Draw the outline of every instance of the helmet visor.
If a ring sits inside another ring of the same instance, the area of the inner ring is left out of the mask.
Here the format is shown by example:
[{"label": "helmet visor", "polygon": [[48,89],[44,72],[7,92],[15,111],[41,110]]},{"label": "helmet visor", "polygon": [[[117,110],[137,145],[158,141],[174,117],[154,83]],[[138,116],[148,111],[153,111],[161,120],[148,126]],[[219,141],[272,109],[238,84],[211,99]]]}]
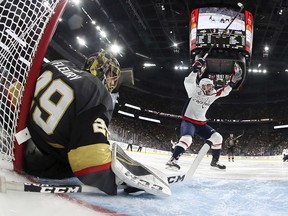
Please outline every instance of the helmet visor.
[{"label": "helmet visor", "polygon": [[120,65],[116,58],[111,54],[105,51],[106,50],[101,50],[101,51],[95,54],[94,54],[87,60],[85,68],[90,71],[90,73],[98,77],[103,83],[109,92],[111,92],[117,87],[119,78],[120,76]]},{"label": "helmet visor", "polygon": [[104,69],[105,73],[104,84],[108,91],[111,92],[117,87],[120,75],[120,68],[116,65],[109,61],[108,63],[107,61]]}]

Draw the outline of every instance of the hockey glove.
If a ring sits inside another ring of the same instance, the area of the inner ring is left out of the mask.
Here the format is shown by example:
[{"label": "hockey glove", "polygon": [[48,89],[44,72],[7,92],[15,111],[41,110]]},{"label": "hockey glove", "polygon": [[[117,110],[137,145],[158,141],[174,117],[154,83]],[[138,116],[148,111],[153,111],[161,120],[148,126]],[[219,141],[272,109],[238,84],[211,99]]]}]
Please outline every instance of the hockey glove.
[{"label": "hockey glove", "polygon": [[201,77],[205,71],[206,67],[206,63],[205,59],[201,58],[200,58],[196,60],[192,66],[192,72],[197,73],[198,73],[199,77]]},{"label": "hockey glove", "polygon": [[236,86],[235,85],[242,79],[242,70],[238,63],[235,62],[234,65],[234,73],[230,76],[230,80],[229,84],[232,88]]}]

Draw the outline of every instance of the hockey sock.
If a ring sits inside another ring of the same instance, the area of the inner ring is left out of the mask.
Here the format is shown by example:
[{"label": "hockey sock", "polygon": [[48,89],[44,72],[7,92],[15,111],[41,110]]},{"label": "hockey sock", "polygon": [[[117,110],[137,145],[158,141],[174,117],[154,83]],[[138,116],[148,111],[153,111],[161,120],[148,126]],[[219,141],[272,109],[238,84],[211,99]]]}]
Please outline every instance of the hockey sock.
[{"label": "hockey sock", "polygon": [[180,146],[176,146],[174,149],[172,157],[176,159],[177,161],[181,155],[185,152],[185,149],[184,148]]},{"label": "hockey sock", "polygon": [[221,150],[219,149],[212,149],[212,154],[213,160],[218,161],[219,159]]}]

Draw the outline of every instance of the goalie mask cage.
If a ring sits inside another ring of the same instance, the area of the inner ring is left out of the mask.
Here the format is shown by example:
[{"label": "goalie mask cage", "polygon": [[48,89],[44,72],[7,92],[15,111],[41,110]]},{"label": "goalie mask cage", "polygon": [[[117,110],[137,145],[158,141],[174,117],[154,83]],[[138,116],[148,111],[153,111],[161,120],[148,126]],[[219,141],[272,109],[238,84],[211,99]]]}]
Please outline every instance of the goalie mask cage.
[{"label": "goalie mask cage", "polygon": [[24,156],[24,144],[29,138],[29,134],[26,129],[29,111],[33,97],[36,81],[47,49],[50,41],[56,28],[59,18],[62,14],[67,3],[67,0],[0,0],[0,28],[1,32],[0,39],[0,129],[0,159],[13,162],[15,172],[21,172]]}]

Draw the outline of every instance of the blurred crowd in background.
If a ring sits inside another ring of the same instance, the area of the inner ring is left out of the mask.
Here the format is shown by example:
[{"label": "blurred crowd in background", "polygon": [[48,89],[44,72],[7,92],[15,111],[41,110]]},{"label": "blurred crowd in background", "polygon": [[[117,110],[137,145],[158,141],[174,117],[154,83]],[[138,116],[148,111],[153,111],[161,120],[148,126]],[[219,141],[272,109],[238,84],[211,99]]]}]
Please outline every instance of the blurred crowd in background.
[{"label": "blurred crowd in background", "polygon": [[[274,126],[288,123],[287,118],[285,114],[287,109],[288,101],[278,101],[267,103],[234,103],[235,98],[232,98],[232,102],[220,100],[211,106],[207,114],[209,120],[209,124],[219,132],[223,137],[222,155],[227,155],[227,148],[223,142],[232,132],[235,137],[243,133],[245,134],[240,138],[235,150],[235,155],[250,156],[258,156],[281,155],[283,150],[288,147],[288,136],[287,129],[274,129]],[[111,135],[110,139],[135,145],[169,151],[172,145],[171,141],[178,141],[179,137],[180,115],[186,99],[177,99],[165,98],[125,88],[120,93],[115,109],[112,121],[109,127]],[[191,153],[197,153],[205,141],[198,137],[194,137],[192,146],[187,150]],[[138,119],[139,115],[159,120],[160,123],[152,122]],[[134,117],[125,116],[118,113],[119,110],[131,113]],[[128,103],[142,109],[133,109],[124,105]]]}]

